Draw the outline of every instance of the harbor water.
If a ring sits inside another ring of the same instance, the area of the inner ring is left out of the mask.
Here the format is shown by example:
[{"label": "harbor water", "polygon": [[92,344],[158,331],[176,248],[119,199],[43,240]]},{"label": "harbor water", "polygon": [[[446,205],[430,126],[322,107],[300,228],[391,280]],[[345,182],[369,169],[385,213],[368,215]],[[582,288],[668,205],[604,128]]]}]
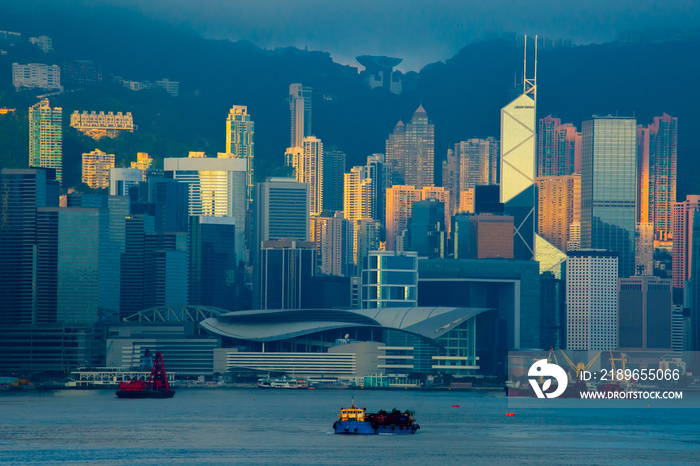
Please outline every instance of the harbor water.
[{"label": "harbor water", "polygon": [[[501,392],[328,390],[180,389],[173,399],[117,399],[113,391],[80,391],[76,390],[11,392],[0,394],[0,464],[35,465],[87,463],[96,465],[145,464],[516,464],[525,465],[566,464],[697,464],[700,453],[700,409],[559,409],[521,409],[508,416],[508,402]],[[413,410],[421,428],[416,435],[393,436],[389,435],[367,436],[334,435],[332,426],[341,407],[350,405],[353,396],[356,406],[372,411],[387,409]]]}]

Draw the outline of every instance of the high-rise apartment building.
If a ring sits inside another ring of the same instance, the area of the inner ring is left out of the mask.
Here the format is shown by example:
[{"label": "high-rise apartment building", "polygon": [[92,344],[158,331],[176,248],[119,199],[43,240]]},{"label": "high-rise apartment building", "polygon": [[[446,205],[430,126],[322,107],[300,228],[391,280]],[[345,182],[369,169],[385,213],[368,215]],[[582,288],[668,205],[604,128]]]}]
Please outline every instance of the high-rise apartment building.
[{"label": "high-rise apartment building", "polygon": [[581,182],[580,175],[542,177],[535,180],[538,188],[538,234],[560,250],[565,251],[569,249],[570,233],[570,228],[573,222],[580,222],[581,208]]},{"label": "high-rise apartment building", "polygon": [[299,164],[296,168],[296,175],[298,181],[309,185],[310,215],[319,215],[324,209],[324,193],[323,189],[324,181],[324,154],[322,141],[314,136],[304,137],[301,143],[302,147],[301,159]]},{"label": "high-rise apartment building", "polygon": [[254,123],[247,111],[247,106],[233,106],[230,111],[226,123],[226,153],[223,157],[232,157],[246,160],[246,193],[248,200],[252,200],[253,195],[254,177]]},{"label": "high-rise apartment building", "polygon": [[565,176],[581,172],[581,162],[582,136],[572,124],[568,123],[562,124],[561,119],[548,116],[539,120],[538,133],[537,177]]},{"label": "high-rise apartment building", "polygon": [[407,227],[408,220],[411,216],[413,203],[422,200],[422,191],[411,186],[401,185],[395,185],[386,190],[386,218],[385,222],[386,232],[386,249],[390,251],[395,251],[399,252],[403,251],[403,235]]},{"label": "high-rise apartment building", "polygon": [[567,326],[567,349],[572,350],[615,350],[618,346],[618,299],[617,292],[618,270],[618,256],[607,251],[582,250],[569,253],[566,266]]},{"label": "high-rise apartment building", "polygon": [[673,204],[676,198],[677,158],[677,118],[664,113],[662,117],[655,117],[653,123],[645,127],[641,125],[637,126],[638,159],[637,208],[637,221],[641,223],[653,223],[655,231],[666,235],[672,231],[672,216]]},{"label": "high-rise apartment building", "polygon": [[350,172],[344,174],[344,202],[343,209],[345,213],[345,218],[353,222],[362,219],[371,219],[375,218],[376,212],[376,201],[374,185],[375,180],[370,177],[366,166],[356,166],[351,168]]},{"label": "high-rise apartment building", "polygon": [[238,260],[244,260],[244,252],[246,245],[246,180],[247,160],[240,158],[229,158],[225,157],[211,158],[195,156],[186,158],[164,158],[164,168],[166,176],[183,183],[188,183],[189,216],[234,217],[236,228],[235,248]]},{"label": "high-rise apartment building", "polygon": [[103,152],[96,148],[95,150],[88,153],[83,153],[82,158],[82,182],[86,184],[93,189],[99,189],[108,188],[110,185],[109,175],[110,169],[115,167],[115,155]]},{"label": "high-rise apartment building", "polygon": [[55,178],[60,184],[62,181],[62,108],[58,107],[51,107],[47,98],[29,108],[29,167],[42,167],[55,169],[56,174]]},{"label": "high-rise apartment building", "polygon": [[290,135],[290,147],[301,147],[303,139],[312,135],[312,99],[312,88],[303,86],[299,83],[290,84],[289,91],[290,119],[291,126]]},{"label": "high-rise apartment building", "polygon": [[672,256],[672,275],[673,287],[678,288],[683,288],[686,281],[691,279],[693,242],[693,229],[696,222],[700,217],[698,213],[700,208],[700,195],[687,195],[685,201],[673,203],[673,216],[672,231],[673,235]]},{"label": "high-rise apartment building", "polygon": [[420,104],[409,123],[405,125],[400,120],[386,142],[386,164],[391,172],[392,185],[409,185],[420,189],[425,186],[432,186],[434,177],[434,125],[429,119],[424,108]]},{"label": "high-rise apartment building", "polygon": [[500,200],[505,206],[505,213],[514,217],[514,258],[522,260],[531,260],[535,255],[535,187],[534,183],[536,171],[536,74],[534,79],[525,78],[523,84],[523,93],[501,109],[500,170]]},{"label": "high-rise apartment building", "polygon": [[319,221],[318,230],[319,235],[316,239],[318,254],[320,257],[320,271],[322,275],[349,276],[354,271],[354,267],[349,266],[353,263],[353,237],[352,225],[348,220],[343,217],[343,211],[335,213],[334,217],[326,218],[317,217]]},{"label": "high-rise apartment building", "polygon": [[442,185],[450,194],[450,202],[448,206],[448,210],[451,217],[458,211],[458,205],[460,197],[460,166],[459,159],[453,149],[448,149],[446,159],[442,163]]},{"label": "high-rise apartment building", "polygon": [[460,191],[464,191],[478,185],[482,185],[497,184],[498,157],[499,143],[494,138],[490,137],[486,139],[471,139],[455,144],[454,152],[459,162],[459,181]]},{"label": "high-rise apartment building", "polygon": [[627,278],[618,278],[619,314],[619,347],[638,350],[654,349],[659,350],[672,350],[672,315],[673,309],[671,280],[650,276],[635,276]]},{"label": "high-rise apartment building", "polygon": [[635,219],[637,139],[636,122],[634,118],[610,116],[595,116],[583,122],[582,165],[581,182],[581,248],[605,249],[619,254],[619,277],[628,277],[634,275],[635,253]]}]

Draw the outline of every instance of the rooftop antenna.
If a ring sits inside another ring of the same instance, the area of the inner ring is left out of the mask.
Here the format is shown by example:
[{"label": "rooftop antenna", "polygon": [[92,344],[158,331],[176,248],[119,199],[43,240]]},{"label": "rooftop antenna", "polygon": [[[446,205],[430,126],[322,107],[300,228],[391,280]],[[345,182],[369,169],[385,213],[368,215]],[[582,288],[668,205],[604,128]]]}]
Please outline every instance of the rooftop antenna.
[{"label": "rooftop antenna", "polygon": [[527,82],[527,64],[526,66],[527,60],[527,35],[524,35],[524,61],[523,82],[523,93],[527,94],[526,80]]}]

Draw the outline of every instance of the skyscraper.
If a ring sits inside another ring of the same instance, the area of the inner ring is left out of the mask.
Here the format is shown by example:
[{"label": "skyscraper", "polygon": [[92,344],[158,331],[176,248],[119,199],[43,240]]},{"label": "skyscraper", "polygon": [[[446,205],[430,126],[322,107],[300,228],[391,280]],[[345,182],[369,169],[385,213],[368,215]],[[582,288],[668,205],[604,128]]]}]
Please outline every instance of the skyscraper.
[{"label": "skyscraper", "polygon": [[324,172],[323,181],[324,210],[338,211],[343,210],[344,196],[344,177],[346,162],[346,154],[342,151],[338,150],[335,146],[331,146],[329,150],[324,150],[323,159],[323,168]]},{"label": "skyscraper", "polygon": [[301,142],[304,138],[312,135],[312,99],[312,88],[303,86],[299,83],[290,84],[289,93],[290,115],[291,128],[290,133],[290,147],[301,147]]},{"label": "skyscraper", "polygon": [[321,264],[320,270],[322,275],[349,276],[355,267],[349,267],[353,262],[353,256],[352,225],[348,220],[343,217],[343,212],[336,212],[332,218],[324,218],[320,225],[319,237],[317,241]]},{"label": "skyscraper", "polygon": [[432,186],[434,177],[434,125],[429,119],[424,108],[420,104],[409,123],[404,125],[400,120],[386,142],[386,163],[391,171],[392,181],[394,185],[400,184],[413,186],[419,189],[425,186]]},{"label": "skyscraper", "polygon": [[445,207],[444,212],[444,216],[443,227],[448,236],[450,235],[451,227],[451,222],[450,220],[451,216],[447,207],[450,203],[451,199],[449,191],[442,187],[427,186],[422,188],[422,200],[427,200],[434,199],[443,203]]},{"label": "skyscraper", "polygon": [[226,154],[230,154],[235,158],[241,158],[246,160],[246,185],[247,199],[252,201],[254,180],[254,123],[247,111],[247,106],[233,106],[227,118],[226,127]]},{"label": "skyscraper", "polygon": [[367,167],[363,166],[356,166],[351,168],[350,172],[344,174],[344,202],[343,209],[345,213],[345,218],[353,222],[362,219],[370,219],[375,218],[376,212],[376,202],[374,185],[374,181],[369,175]]},{"label": "skyscraper", "polygon": [[310,240],[309,225],[309,185],[297,182],[292,178],[270,178],[256,185],[256,198],[255,203],[256,211],[255,232],[256,240],[251,248],[254,252],[259,249],[262,241],[274,241],[282,239],[290,239],[300,241],[306,241]]},{"label": "skyscraper", "polygon": [[567,324],[567,348],[571,350],[603,350],[618,349],[618,298],[617,294],[618,262],[617,255],[607,251],[583,250],[569,253],[566,266]]},{"label": "skyscraper", "polygon": [[452,216],[457,212],[460,195],[460,168],[459,159],[454,150],[448,148],[446,159],[442,163],[442,185],[450,194],[450,201],[448,207],[449,215]]},{"label": "skyscraper", "polygon": [[538,189],[538,234],[562,251],[567,251],[570,239],[570,225],[575,222],[580,222],[581,208],[581,183],[580,174],[565,176],[554,176],[537,178],[536,182]]},{"label": "skyscraper", "polygon": [[244,260],[244,256],[246,232],[246,175],[247,163],[245,159],[235,158],[222,158],[192,157],[196,153],[187,158],[164,158],[164,169],[167,176],[180,182],[189,184],[189,215],[194,216],[234,217],[236,228],[235,248],[238,260]]},{"label": "skyscraper", "polygon": [[655,117],[652,124],[645,127],[641,125],[637,126],[638,160],[637,207],[637,221],[641,223],[653,223],[655,231],[666,235],[672,231],[672,216],[673,204],[676,198],[677,158],[677,118],[664,113],[662,117]]},{"label": "skyscraper", "polygon": [[560,119],[549,116],[539,120],[538,135],[537,177],[565,176],[581,172],[581,133],[577,132],[576,127],[569,123],[562,124]]},{"label": "skyscraper", "polygon": [[535,254],[535,188],[534,184],[536,159],[536,97],[537,91],[536,80],[537,46],[535,42],[535,72],[533,80],[526,78],[528,68],[524,65],[523,93],[501,109],[500,184],[501,188],[500,201],[505,204],[505,213],[514,217],[514,259],[531,260]]},{"label": "skyscraper", "polygon": [[422,191],[411,186],[401,185],[395,185],[386,190],[386,219],[385,223],[386,231],[386,250],[403,252],[403,234],[407,227],[408,220],[411,216],[413,203],[422,200]]},{"label": "skyscraper", "polygon": [[115,166],[115,155],[103,152],[96,148],[94,151],[82,154],[82,182],[86,184],[93,189],[101,189],[109,187],[109,170]]},{"label": "skyscraper", "polygon": [[302,241],[280,240],[278,241],[263,241],[260,253],[260,263],[254,278],[253,306],[257,309],[302,309],[316,291],[312,287],[312,279],[315,275],[315,259],[316,251],[314,242]]},{"label": "skyscraper", "polygon": [[62,108],[58,107],[50,107],[49,99],[43,99],[42,101],[34,105],[29,108],[29,166],[51,168],[56,171],[56,175],[55,179],[60,183],[62,182]]},{"label": "skyscraper", "polygon": [[618,279],[619,309],[619,347],[640,350],[655,349],[670,350],[672,346],[672,313],[673,309],[671,280],[650,276],[636,276]]},{"label": "skyscraper", "polygon": [[324,194],[323,190],[324,180],[324,154],[322,141],[314,136],[309,136],[302,139],[302,153],[300,163],[296,168],[296,173],[298,181],[309,185],[310,215],[319,215],[324,209]]},{"label": "skyscraper", "polygon": [[412,207],[412,214],[408,221],[407,228],[407,243],[403,250],[413,251],[417,253],[419,257],[426,257],[431,259],[438,258],[445,258],[447,254],[447,226],[445,223],[445,203],[436,199],[429,199],[420,201],[414,203]]},{"label": "skyscraper", "polygon": [[672,275],[673,287],[678,288],[683,288],[685,282],[691,278],[692,265],[693,237],[693,231],[694,225],[699,218],[698,214],[700,207],[700,195],[688,195],[685,201],[674,203],[673,210],[673,226],[672,231],[673,235],[672,256]]},{"label": "skyscraper", "polygon": [[455,144],[454,152],[459,162],[459,181],[460,191],[465,191],[477,185],[482,185],[497,184],[497,165],[499,146],[498,141],[491,137],[484,139],[471,139]]},{"label": "skyscraper", "polygon": [[45,207],[58,207],[59,199],[59,187],[55,180],[53,170],[37,168],[39,169],[3,169],[0,178],[0,204],[2,208],[2,220],[0,224],[0,294],[0,324],[31,325],[56,321],[50,319],[46,320],[36,312],[37,297],[35,283],[37,227],[37,209]]},{"label": "skyscraper", "polygon": [[635,219],[637,135],[635,118],[607,116],[595,116],[583,122],[581,193],[581,248],[605,249],[619,254],[619,277],[628,277],[634,275],[635,253]]}]

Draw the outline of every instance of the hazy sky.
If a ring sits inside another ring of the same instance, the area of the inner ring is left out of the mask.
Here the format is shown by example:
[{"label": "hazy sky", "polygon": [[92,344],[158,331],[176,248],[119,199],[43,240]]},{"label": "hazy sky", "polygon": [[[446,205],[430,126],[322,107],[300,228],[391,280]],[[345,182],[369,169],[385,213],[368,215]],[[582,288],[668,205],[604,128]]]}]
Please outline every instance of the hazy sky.
[{"label": "hazy sky", "polygon": [[[577,43],[605,42],[616,39],[620,31],[653,29],[682,31],[697,30],[700,23],[700,0],[385,0],[66,0],[72,4],[92,5],[102,3],[137,9],[145,14],[171,23],[188,26],[207,38],[247,40],[265,48],[288,46],[329,51],[338,62],[355,64],[354,57],[361,54],[379,54],[405,58],[401,68],[416,70],[428,63],[448,58],[470,42],[493,33],[510,32],[536,34],[555,39],[570,39]],[[61,0],[42,0],[57,5]]]}]

